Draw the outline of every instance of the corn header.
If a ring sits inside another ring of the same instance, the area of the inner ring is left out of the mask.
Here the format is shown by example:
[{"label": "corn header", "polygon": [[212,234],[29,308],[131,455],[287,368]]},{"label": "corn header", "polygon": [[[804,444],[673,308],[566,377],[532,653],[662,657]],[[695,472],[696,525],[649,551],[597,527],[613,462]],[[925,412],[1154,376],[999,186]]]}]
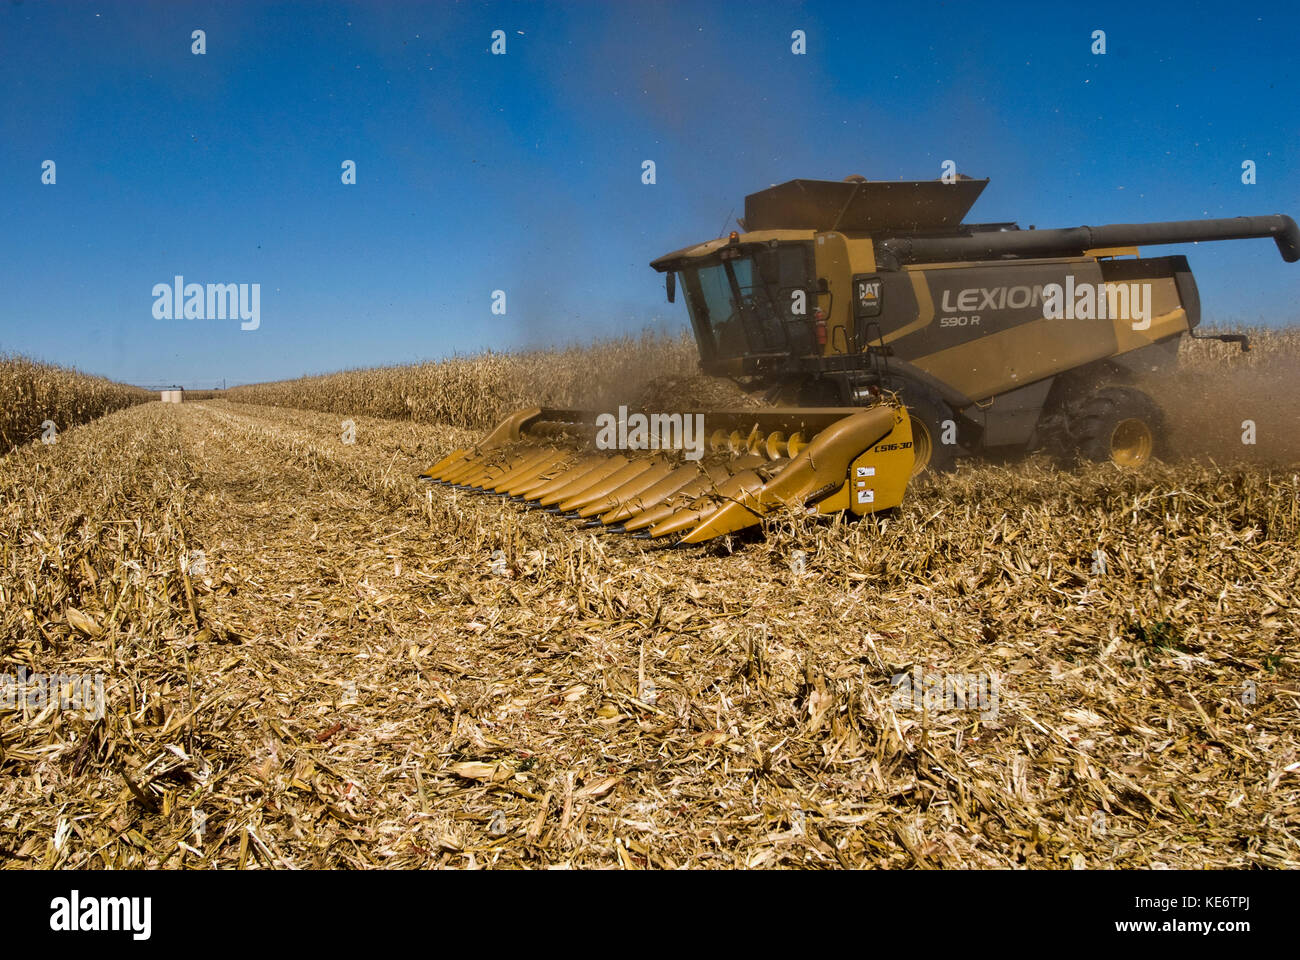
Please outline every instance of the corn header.
[{"label": "corn header", "polygon": [[695,418],[706,441],[697,450],[659,449],[657,432],[635,445],[650,449],[609,449],[608,414],[534,407],[517,411],[503,421],[476,446],[453,451],[421,476],[472,493],[491,494],[582,522],[585,527],[692,545],[753,526],[779,511],[865,514],[899,505],[914,466],[909,418],[902,406],[884,401],[869,407],[762,408],[689,412],[681,416]]}]

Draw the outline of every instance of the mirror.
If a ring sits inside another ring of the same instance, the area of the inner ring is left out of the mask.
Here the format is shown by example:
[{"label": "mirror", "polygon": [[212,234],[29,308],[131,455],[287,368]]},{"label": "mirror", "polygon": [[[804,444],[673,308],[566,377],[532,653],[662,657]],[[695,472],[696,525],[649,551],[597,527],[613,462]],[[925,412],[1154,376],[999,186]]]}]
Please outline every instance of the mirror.
[{"label": "mirror", "polygon": [[671,303],[675,302],[676,279],[674,270],[666,272],[666,289],[667,301]]}]

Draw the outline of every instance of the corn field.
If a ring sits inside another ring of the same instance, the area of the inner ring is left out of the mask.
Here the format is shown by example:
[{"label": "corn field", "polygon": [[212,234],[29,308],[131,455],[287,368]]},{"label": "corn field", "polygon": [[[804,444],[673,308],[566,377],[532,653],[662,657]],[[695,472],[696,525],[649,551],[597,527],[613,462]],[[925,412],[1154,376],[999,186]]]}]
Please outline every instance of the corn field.
[{"label": "corn field", "polygon": [[587,346],[513,353],[489,352],[427,363],[352,370],[285,381],[236,387],[227,391],[228,399],[238,402],[293,407],[349,415],[452,424],[469,428],[488,428],[512,410],[533,404],[559,407],[612,405],[634,399],[637,390],[654,379],[691,377],[698,370],[695,343],[690,337],[647,333],[640,336],[614,339]]},{"label": "corn field", "polygon": [[[511,411],[529,405],[601,408],[636,402],[648,385],[657,381],[677,384],[691,380],[696,390],[684,389],[686,405],[708,406],[711,399],[730,406],[743,401],[738,392],[723,395],[715,383],[709,396],[699,396],[698,357],[694,341],[687,332],[677,336],[647,333],[583,346],[512,353],[487,352],[427,363],[356,369],[289,380],[234,387],[222,394],[231,401],[427,423],[441,423],[473,429],[489,428]],[[1300,328],[1246,328],[1254,347],[1243,354],[1236,345],[1184,338],[1180,347],[1179,372],[1189,375],[1231,376],[1268,365],[1300,363]]]},{"label": "corn field", "polygon": [[1202,337],[1217,333],[1241,333],[1249,336],[1251,349],[1244,353],[1234,344],[1184,337],[1180,343],[1179,362],[1180,370],[1190,372],[1221,373],[1228,369],[1255,368],[1266,364],[1285,363],[1291,365],[1300,363],[1300,326],[1276,327],[1241,327],[1230,330],[1211,327],[1197,329],[1196,334]]},{"label": "corn field", "polygon": [[[1183,341],[1179,372],[1156,386],[1187,456],[1126,471],[1104,462],[1061,467],[1040,454],[1002,465],[976,460],[914,482],[897,512],[854,521],[779,514],[752,535],[674,551],[588,531],[561,517],[420,482],[418,471],[478,437],[501,412],[533,402],[584,405],[654,389],[703,391],[689,340],[647,337],[524,355],[495,354],[247,387],[210,401],[142,404],[0,458],[0,677],[93,675],[102,681],[101,712],[60,708],[46,686],[0,687],[0,869],[573,867],[602,868],[1298,868],[1300,633],[1300,482],[1293,387],[1300,333],[1256,330],[1250,354],[1223,343]],[[45,420],[51,396],[91,416],[71,386],[17,389],[18,376],[5,376],[6,414]],[[1260,445],[1243,449],[1236,424],[1257,419]],[[12,360],[29,378],[82,375]],[[129,404],[155,395],[110,384]]]},{"label": "corn field", "polygon": [[155,393],[63,367],[40,363],[18,356],[0,356],[0,451],[7,452],[16,446],[40,437],[48,428],[43,425],[53,422],[55,432],[81,424],[123,408],[157,398]]},{"label": "corn field", "polygon": [[[337,414],[220,401],[142,405],[80,428],[56,445],[29,444],[0,460],[0,675],[90,673],[103,676],[103,716],[0,698],[0,868],[761,868],[1300,868],[1300,784],[1295,775],[1300,714],[1297,479],[1293,468],[1157,463],[1140,472],[1094,463],[1063,471],[1036,457],[1009,467],[974,463],[915,483],[897,515],[851,522],[781,516],[748,542],[670,551],[588,532],[566,519],[421,483],[415,474],[475,431],[358,415],[354,443],[341,440]],[[997,700],[930,703],[935,678],[986,678]]]}]

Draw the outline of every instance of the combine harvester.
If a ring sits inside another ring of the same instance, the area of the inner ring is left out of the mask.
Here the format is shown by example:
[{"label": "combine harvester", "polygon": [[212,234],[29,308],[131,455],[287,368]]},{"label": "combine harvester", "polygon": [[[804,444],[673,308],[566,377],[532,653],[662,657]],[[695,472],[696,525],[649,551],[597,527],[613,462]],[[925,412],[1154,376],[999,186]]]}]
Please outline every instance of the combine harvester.
[{"label": "combine harvester", "polygon": [[[666,254],[650,265],[664,274],[670,303],[681,283],[705,374],[732,378],[776,406],[700,413],[712,453],[697,461],[595,448],[602,415],[588,411],[533,408],[515,412],[474,448],[454,451],[422,476],[476,492],[495,493],[612,530],[693,544],[751,526],[778,509],[866,514],[898,506],[912,474],[948,468],[957,455],[1045,446],[1127,466],[1141,465],[1159,451],[1163,419],[1156,401],[1132,385],[1137,375],[1174,367],[1180,340],[1200,323],[1199,296],[1185,257],[1139,258],[1137,246],[1255,238],[1272,238],[1287,263],[1300,260],[1300,229],[1285,215],[1036,230],[1011,223],[962,223],[988,181],[959,177],[951,181],[882,182],[794,180],[748,196],[740,232]],[[1245,336],[1217,336],[1248,349]]]}]

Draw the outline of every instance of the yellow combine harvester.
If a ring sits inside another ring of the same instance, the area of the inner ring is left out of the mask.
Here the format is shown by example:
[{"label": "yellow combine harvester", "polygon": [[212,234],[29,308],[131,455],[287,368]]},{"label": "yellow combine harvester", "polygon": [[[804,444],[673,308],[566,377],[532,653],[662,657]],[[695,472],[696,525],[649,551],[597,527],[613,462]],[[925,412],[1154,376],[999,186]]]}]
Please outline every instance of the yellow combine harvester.
[{"label": "yellow combine harvester", "polygon": [[[730,378],[770,402],[795,405],[704,413],[713,454],[694,462],[610,452],[595,414],[534,408],[513,414],[476,448],[453,453],[424,474],[434,480],[508,496],[614,529],[694,543],[750,526],[777,509],[868,512],[897,506],[913,472],[947,469],[958,455],[1040,447],[1135,467],[1160,453],[1164,420],[1158,404],[1138,387],[1139,376],[1176,365],[1179,340],[1199,325],[1199,297],[1185,256],[1141,258],[1138,246],[1268,237],[1288,263],[1300,260],[1300,229],[1285,215],[1022,230],[1014,223],[964,223],[965,216],[988,182],[959,176],[950,181],[887,182],[794,180],[747,196],[741,232],[677,250],[650,263],[665,276],[668,301],[683,289],[704,373]],[[577,440],[594,430],[590,445],[580,450]],[[1248,345],[1239,334],[1219,338]]]},{"label": "yellow combine harvester", "polygon": [[467,491],[496,494],[609,530],[649,538],[677,538],[680,543],[697,543],[758,524],[762,518],[780,510],[867,513],[899,505],[914,465],[909,419],[903,407],[882,401],[867,408],[773,408],[688,412],[678,419],[696,418],[710,449],[692,460],[690,450],[603,450],[602,434],[612,433],[590,412],[537,408],[521,409],[503,421],[477,446],[453,452],[421,475]]}]

